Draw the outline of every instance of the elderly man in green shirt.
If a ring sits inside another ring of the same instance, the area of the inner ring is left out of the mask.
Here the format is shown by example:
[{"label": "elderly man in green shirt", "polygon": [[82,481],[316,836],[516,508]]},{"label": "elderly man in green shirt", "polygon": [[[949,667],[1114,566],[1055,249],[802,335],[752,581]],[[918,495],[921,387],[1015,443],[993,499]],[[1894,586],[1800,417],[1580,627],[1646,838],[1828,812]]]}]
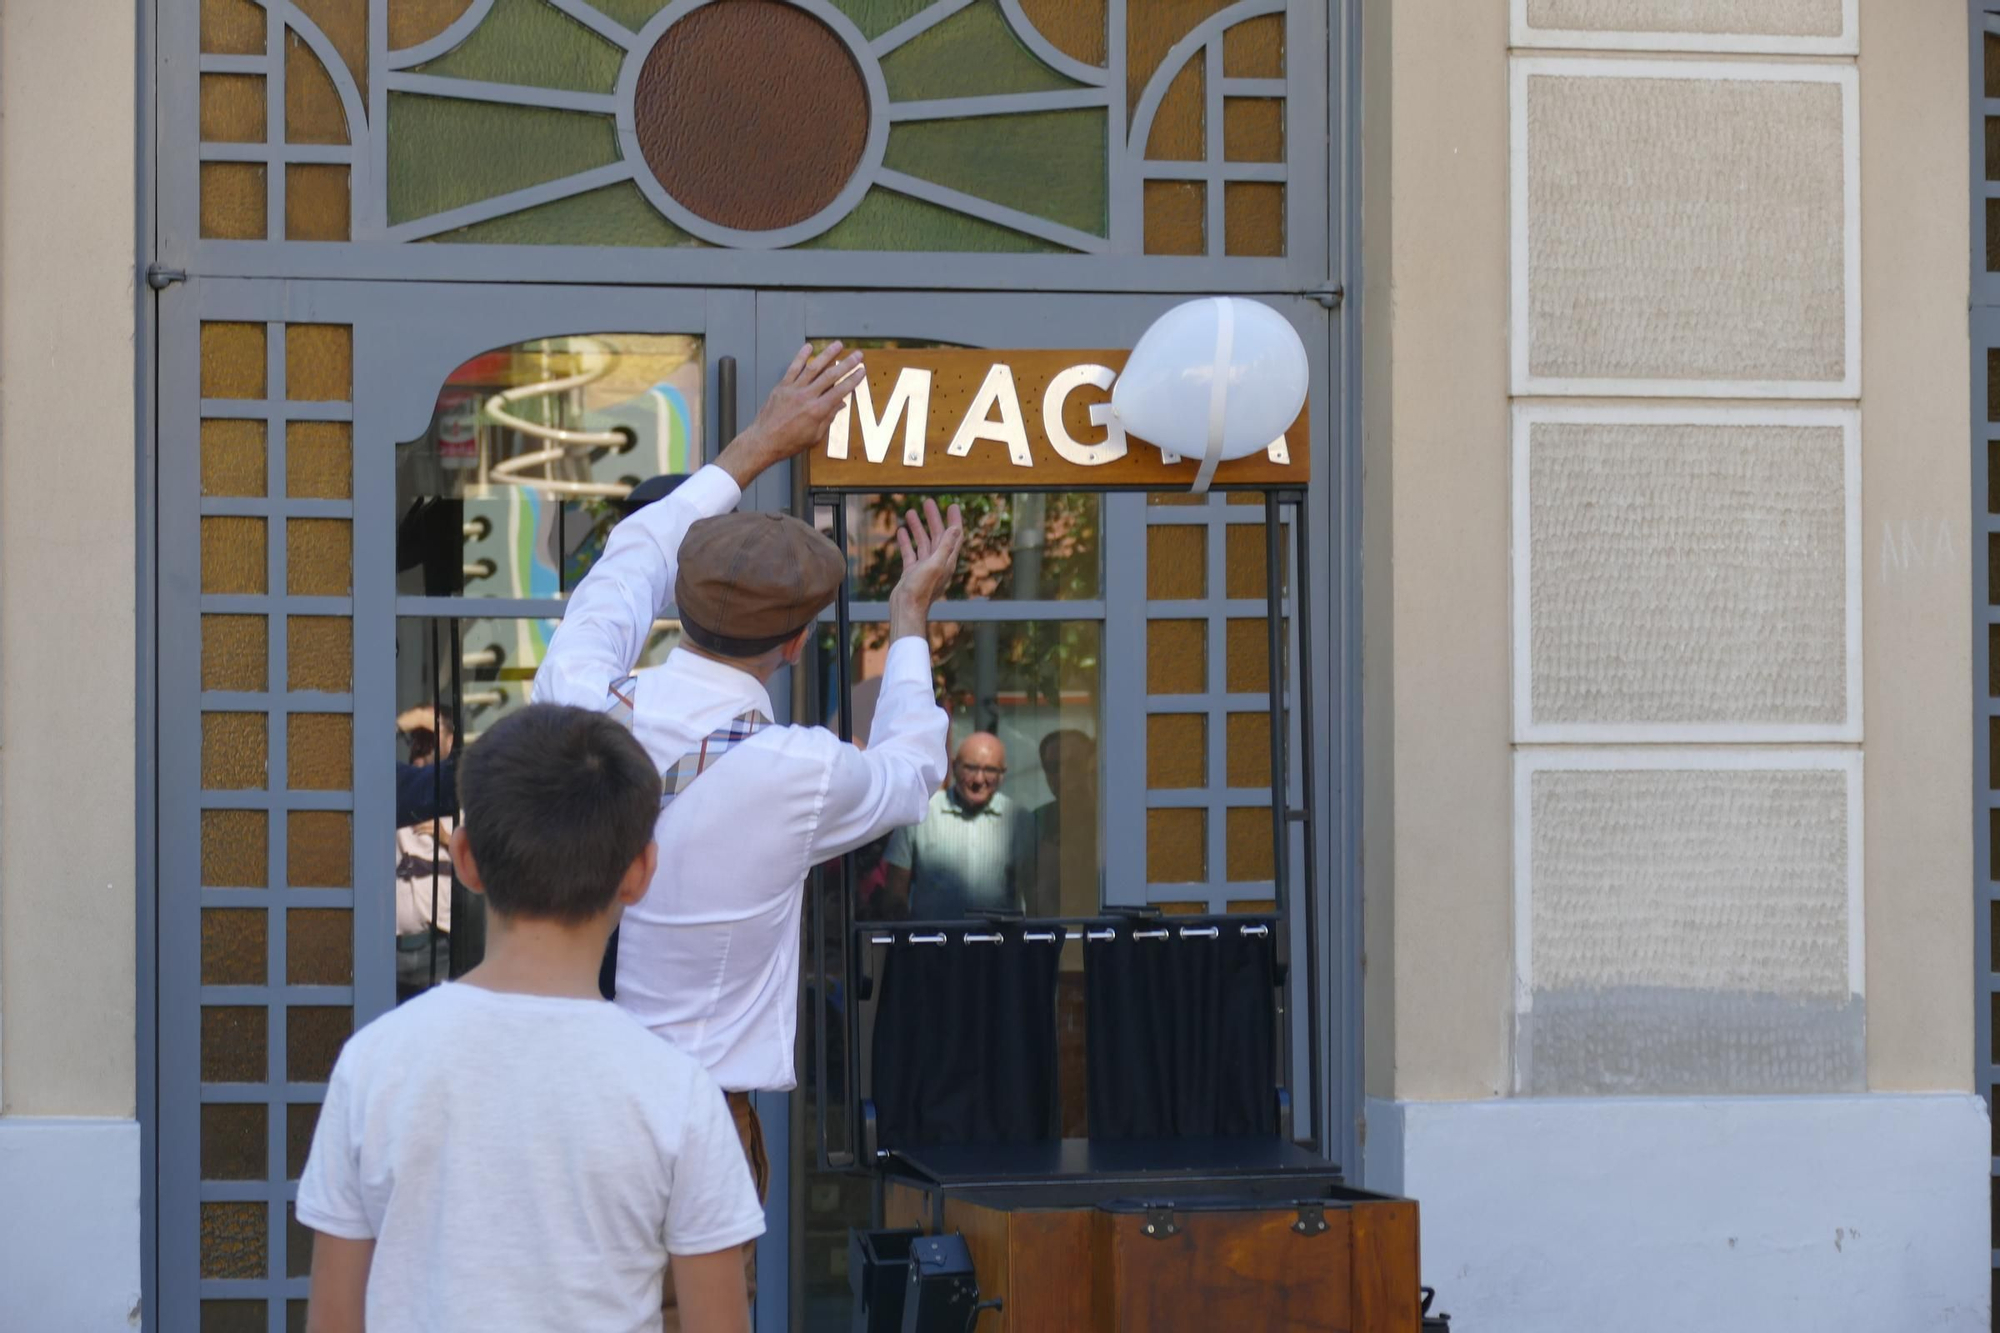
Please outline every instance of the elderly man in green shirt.
[{"label": "elderly man in green shirt", "polygon": [[1020,911],[1029,896],[1036,857],[1033,814],[999,790],[1006,770],[1005,745],[991,733],[977,732],[964,739],[952,764],[952,784],[932,797],[923,823],[896,829],[886,849],[885,897],[892,913],[901,907],[915,920],[954,920],[989,911]]}]

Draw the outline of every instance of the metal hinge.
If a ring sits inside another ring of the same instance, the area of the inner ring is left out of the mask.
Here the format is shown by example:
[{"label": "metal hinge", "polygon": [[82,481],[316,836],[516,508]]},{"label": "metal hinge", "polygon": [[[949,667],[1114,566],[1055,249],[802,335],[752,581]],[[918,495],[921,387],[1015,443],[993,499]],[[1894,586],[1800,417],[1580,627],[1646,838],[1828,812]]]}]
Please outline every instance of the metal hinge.
[{"label": "metal hinge", "polygon": [[1298,1215],[1292,1229],[1302,1235],[1311,1236],[1322,1234],[1328,1230],[1328,1224],[1325,1218],[1324,1204],[1303,1202],[1298,1205]]},{"label": "metal hinge", "polygon": [[185,270],[167,267],[156,263],[147,267],[145,276],[149,287],[156,291],[163,290],[172,284],[185,282],[188,276]]},{"label": "metal hinge", "polygon": [[1314,300],[1325,308],[1331,310],[1339,308],[1344,300],[1344,289],[1339,283],[1329,282],[1319,287],[1307,290],[1303,295]]},{"label": "metal hinge", "polygon": [[1175,1223],[1173,1210],[1169,1207],[1150,1206],[1146,1208],[1144,1213],[1145,1221],[1142,1227],[1142,1234],[1155,1239],[1163,1239],[1176,1235],[1179,1229]]}]

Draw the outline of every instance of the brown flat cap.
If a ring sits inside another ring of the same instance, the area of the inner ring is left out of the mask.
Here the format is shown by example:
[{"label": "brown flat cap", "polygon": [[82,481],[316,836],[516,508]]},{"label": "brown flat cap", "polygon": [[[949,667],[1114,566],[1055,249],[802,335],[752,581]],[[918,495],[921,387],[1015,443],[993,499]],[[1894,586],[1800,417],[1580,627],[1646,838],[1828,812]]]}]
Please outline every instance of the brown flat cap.
[{"label": "brown flat cap", "polygon": [[698,521],[691,526],[680,547],[674,600],[686,635],[699,646],[731,656],[753,656],[780,645],[806,626],[833,598],[846,572],[846,559],[835,544],[800,520],[782,514],[735,512]]}]

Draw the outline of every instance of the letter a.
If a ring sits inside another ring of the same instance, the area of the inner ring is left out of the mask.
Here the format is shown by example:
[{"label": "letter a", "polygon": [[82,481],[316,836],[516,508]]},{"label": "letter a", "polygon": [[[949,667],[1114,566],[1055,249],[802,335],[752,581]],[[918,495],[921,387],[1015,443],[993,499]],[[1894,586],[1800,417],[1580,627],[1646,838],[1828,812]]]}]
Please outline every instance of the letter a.
[{"label": "letter a", "polygon": [[[990,369],[947,448],[947,454],[962,457],[968,455],[973,441],[988,440],[1007,444],[1011,460],[1015,465],[1032,468],[1033,462],[1011,368],[1003,363],[996,363]],[[1000,420],[990,420],[989,415],[997,404]]]}]

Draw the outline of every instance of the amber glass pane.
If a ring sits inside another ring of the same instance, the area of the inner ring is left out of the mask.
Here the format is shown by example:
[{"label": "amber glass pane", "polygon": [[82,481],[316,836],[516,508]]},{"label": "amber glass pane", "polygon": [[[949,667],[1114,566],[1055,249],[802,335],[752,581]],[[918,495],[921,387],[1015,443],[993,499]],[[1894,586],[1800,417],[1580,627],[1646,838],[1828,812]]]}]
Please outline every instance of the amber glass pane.
[{"label": "amber glass pane", "polygon": [[200,79],[200,138],[205,143],[263,143],[267,136],[267,97],[265,80],[263,76],[236,74],[203,74]]},{"label": "amber glass pane", "polygon": [[203,593],[224,594],[261,594],[267,591],[267,571],[265,554],[266,520],[256,517],[206,516],[201,519],[201,584]]},{"label": "amber glass pane", "polygon": [[1150,160],[1199,161],[1206,159],[1205,72],[1203,57],[1198,52],[1174,78],[1160,103],[1150,130],[1146,155]]},{"label": "amber glass pane", "polygon": [[1021,10],[1034,28],[1058,50],[1084,63],[1101,67],[1107,63],[1107,6],[1104,0],[1022,0]]},{"label": "amber glass pane", "polygon": [[200,1333],[267,1333],[267,1304],[260,1300],[233,1300],[203,1300],[200,1304]]},{"label": "amber glass pane", "polygon": [[352,687],[352,622],[345,617],[290,617],[287,621],[287,688],[294,691],[350,692]]},{"label": "amber glass pane", "polygon": [[354,984],[354,913],[343,907],[296,907],[284,915],[284,981],[295,987],[347,987]]},{"label": "amber glass pane", "polygon": [[1202,915],[1208,911],[1208,903],[1204,900],[1155,902],[1150,905],[1165,916],[1185,916]]},{"label": "amber glass pane", "polygon": [[1988,32],[1984,37],[1983,48],[1983,74],[1984,96],[1988,98],[2000,97],[2000,38]]},{"label": "amber glass pane", "polygon": [[267,620],[264,616],[206,614],[201,617],[202,644],[201,688],[206,691],[256,692],[265,690],[267,682]]},{"label": "amber glass pane", "polygon": [[[1203,20],[1227,7],[1231,0],[1145,0],[1126,5],[1126,69],[1128,109],[1136,105],[1170,48],[1187,35]],[[1194,62],[1200,64],[1203,58],[1198,53]]]},{"label": "amber glass pane", "polygon": [[1984,121],[1984,178],[1989,181],[2000,180],[2000,117],[1987,117]]},{"label": "amber glass pane", "polygon": [[286,1010],[287,1058],[287,1079],[292,1082],[315,1083],[324,1082],[329,1078],[338,1052],[352,1029],[352,1009],[348,1006],[295,1006]]},{"label": "amber glass pane", "polygon": [[296,1204],[286,1203],[287,1242],[286,1271],[288,1277],[301,1278],[308,1276],[311,1270],[311,1257],[315,1234],[296,1219]]},{"label": "amber glass pane", "polygon": [[1232,914],[1274,914],[1277,909],[1276,901],[1272,899],[1230,899],[1225,902],[1225,912]]},{"label": "amber glass pane", "polygon": [[293,1103],[287,1106],[286,1143],[287,1179],[296,1180],[301,1176],[309,1154],[320,1111],[320,1103]]},{"label": "amber glass pane", "polygon": [[268,1010],[261,1006],[205,1006],[201,1012],[201,1079],[206,1082],[256,1083],[265,1081],[266,1067]]},{"label": "amber glass pane", "polygon": [[[317,24],[356,83],[363,105],[366,105],[368,86],[368,22],[369,0],[294,0],[294,4]],[[390,9],[394,11],[409,8],[408,0],[391,0]]]},{"label": "amber glass pane", "polygon": [[1147,688],[1149,693],[1158,695],[1199,693],[1206,689],[1206,622],[1199,620],[1155,620],[1147,622]]},{"label": "amber glass pane", "polygon": [[204,1103],[200,1109],[201,1178],[205,1180],[262,1180],[266,1170],[266,1106],[261,1103]]},{"label": "amber glass pane", "polygon": [[348,401],[351,397],[352,369],[352,331],[350,326],[326,324],[292,324],[285,327],[287,396],[290,401]]},{"label": "amber glass pane", "polygon": [[389,48],[399,50],[418,45],[442,33],[448,26],[470,8],[474,0],[400,0],[389,7],[388,24]]},{"label": "amber glass pane", "polygon": [[260,810],[211,810],[201,812],[201,882],[204,886],[222,888],[255,888],[265,886],[268,869],[268,813]]},{"label": "amber glass pane", "polygon": [[343,811],[290,811],[287,816],[287,884],[292,887],[346,888],[352,886],[352,848],[351,815]]},{"label": "amber glass pane", "polygon": [[350,168],[342,164],[289,164],[286,169],[286,238],[299,241],[347,241],[350,237]]},{"label": "amber glass pane", "polygon": [[353,785],[353,720],[349,714],[292,713],[288,717],[288,786],[294,790],[349,791]]},{"label": "amber glass pane", "polygon": [[1988,686],[1989,696],[2000,697],[2000,625],[1988,627],[1989,649],[1989,675]]},{"label": "amber glass pane", "polygon": [[[2000,422],[2000,348],[1991,348],[1987,354],[1987,419],[1992,422]],[[1989,225],[1989,235],[1993,234]],[[2000,203],[2000,200],[1988,202]],[[1989,223],[1993,220],[1989,216]]]},{"label": "amber glass pane", "polygon": [[286,493],[293,498],[348,499],[352,493],[352,431],[350,422],[301,421],[288,423],[286,427]]},{"label": "amber glass pane", "polygon": [[205,53],[224,54],[260,54],[265,51],[266,20],[265,11],[248,0],[200,0],[200,50]]},{"label": "amber glass pane", "polygon": [[206,712],[202,717],[201,786],[208,790],[243,790],[264,788],[268,774],[268,722],[266,714],[259,712]]},{"label": "amber glass pane", "polygon": [[1986,270],[1990,272],[2000,272],[2000,199],[1990,198],[1985,200],[1986,262]]},{"label": "amber glass pane", "polygon": [[199,235],[205,239],[241,240],[266,238],[268,226],[267,168],[263,163],[215,161],[205,161],[200,164],[200,202]]},{"label": "amber glass pane", "polygon": [[1206,230],[1205,209],[1206,186],[1199,182],[1168,180],[1146,180],[1143,188],[1144,244],[1146,255],[1204,255]]},{"label": "amber glass pane", "polygon": [[1224,105],[1224,131],[1225,161],[1236,162],[1279,163],[1284,162],[1284,100],[1269,98],[1226,98]]},{"label": "amber glass pane", "polygon": [[1284,76],[1284,15],[1268,14],[1234,24],[1224,32],[1223,61],[1225,78],[1278,78]]},{"label": "amber glass pane", "polygon": [[261,908],[204,908],[201,914],[202,955],[200,978],[203,985],[263,985],[267,976],[267,915]]},{"label": "amber glass pane", "polygon": [[351,590],[351,523],[344,519],[294,519],[287,522],[288,590],[293,595],[346,596]]},{"label": "amber glass pane", "polygon": [[266,392],[266,326],[261,323],[239,322],[204,322],[201,327],[201,393],[204,398],[227,399],[262,399]]},{"label": "amber glass pane", "polygon": [[1264,618],[1251,619],[1230,619],[1226,626],[1226,689],[1231,693],[1265,693],[1269,688],[1268,623]]},{"label": "amber glass pane", "polygon": [[1225,812],[1226,844],[1226,879],[1232,882],[1271,880],[1275,876],[1272,813],[1268,807],[1232,807]]},{"label": "amber glass pane", "polygon": [[285,135],[287,142],[311,144],[344,144],[349,141],[344,108],[333,81],[320,61],[297,35],[290,35],[286,48]]},{"label": "amber glass pane", "polygon": [[1147,717],[1146,787],[1155,790],[1199,788],[1205,786],[1207,765],[1206,718],[1200,714],[1156,714]]},{"label": "amber glass pane", "polygon": [[1249,257],[1275,257],[1284,255],[1284,186],[1280,183],[1231,181],[1225,184],[1225,253],[1232,256]]},{"label": "amber glass pane", "polygon": [[1270,719],[1268,712],[1228,713],[1225,765],[1227,786],[1240,788],[1269,788],[1271,780]]},{"label": "amber glass pane", "polygon": [[[1226,597],[1238,599],[1264,599],[1267,594],[1266,524],[1233,524],[1227,528],[1225,587]],[[1281,523],[1280,570],[1280,590],[1287,591],[1289,570],[1285,563],[1286,543],[1289,539],[1289,524]]]},{"label": "amber glass pane", "polygon": [[265,422],[253,419],[203,419],[200,429],[202,495],[209,496],[262,497],[266,488]]},{"label": "amber glass pane", "polygon": [[2000,605],[2000,534],[1989,534],[1987,542],[1988,550],[1988,604]]},{"label": "amber glass pane", "polygon": [[200,1207],[200,1277],[207,1279],[253,1279],[266,1277],[268,1251],[265,1220],[266,1205],[258,1202],[203,1202]]},{"label": "amber glass pane", "polygon": [[1146,493],[1147,504],[1155,506],[1174,506],[1201,507],[1207,505],[1209,497],[1205,495],[1196,495],[1183,492],[1161,492],[1156,491]]},{"label": "amber glass pane", "polygon": [[1147,595],[1151,600],[1203,598],[1206,588],[1206,528],[1195,524],[1151,525],[1147,530]]},{"label": "amber glass pane", "polygon": [[1206,881],[1206,812],[1198,809],[1148,809],[1147,814],[1146,876],[1149,883],[1188,883]]}]

